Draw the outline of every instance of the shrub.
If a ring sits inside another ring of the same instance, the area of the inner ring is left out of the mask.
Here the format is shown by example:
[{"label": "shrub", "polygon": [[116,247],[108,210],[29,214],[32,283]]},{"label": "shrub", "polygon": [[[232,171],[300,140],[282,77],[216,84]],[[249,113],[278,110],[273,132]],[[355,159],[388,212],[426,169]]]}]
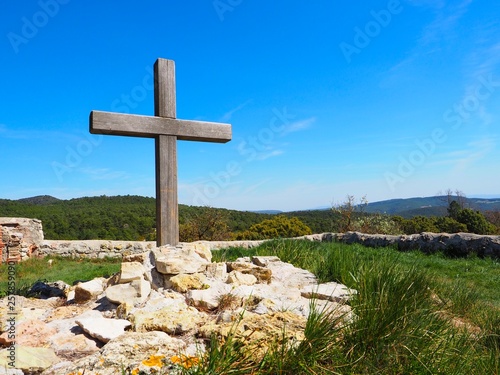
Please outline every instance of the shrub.
[{"label": "shrub", "polygon": [[439,217],[435,219],[435,224],[439,231],[441,232],[452,233],[467,232],[467,226],[450,217]]},{"label": "shrub", "polygon": [[289,218],[283,215],[278,215],[271,219],[264,220],[260,223],[252,225],[247,231],[241,232],[236,234],[235,239],[240,240],[255,240],[281,238],[289,238],[312,234],[312,230],[299,219],[295,217]]},{"label": "shrub", "polygon": [[457,218],[459,222],[465,224],[469,232],[480,234],[492,234],[496,232],[496,228],[490,223],[486,219],[483,214],[478,211],[474,211],[471,209],[462,209],[458,214]]}]

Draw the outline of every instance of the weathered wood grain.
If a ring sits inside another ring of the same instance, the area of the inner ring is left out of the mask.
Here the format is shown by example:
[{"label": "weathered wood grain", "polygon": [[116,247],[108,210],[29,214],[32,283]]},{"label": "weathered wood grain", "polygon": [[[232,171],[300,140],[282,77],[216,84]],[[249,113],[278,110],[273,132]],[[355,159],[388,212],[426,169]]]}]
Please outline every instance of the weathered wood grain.
[{"label": "weathered wood grain", "polygon": [[154,138],[159,135],[164,135],[175,136],[180,140],[200,141],[204,142],[225,143],[231,140],[232,134],[231,125],[222,123],[218,123],[197,121],[174,119],[162,117],[146,116],[114,113],[99,111],[92,111],[90,115],[90,133],[95,134],[120,135],[127,136]]},{"label": "weathered wood grain", "polygon": [[[178,134],[163,135],[158,131],[155,141],[156,185],[156,205],[157,245],[162,246],[166,244],[177,245],[179,241],[178,202],[177,179],[177,145],[176,143]],[[154,67],[155,83],[154,81],[155,103],[155,115],[159,118],[164,118],[175,119],[176,113],[175,62],[163,59],[158,59],[155,63]],[[182,124],[172,126],[177,130],[182,129]]]}]

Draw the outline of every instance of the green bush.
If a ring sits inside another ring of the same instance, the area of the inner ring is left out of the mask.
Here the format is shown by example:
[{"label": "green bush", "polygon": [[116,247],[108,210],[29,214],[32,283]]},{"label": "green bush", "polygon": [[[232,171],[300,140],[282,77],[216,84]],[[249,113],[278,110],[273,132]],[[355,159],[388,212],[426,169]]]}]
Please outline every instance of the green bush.
[{"label": "green bush", "polygon": [[305,235],[312,234],[311,229],[300,220],[298,218],[294,217],[289,218],[283,215],[279,215],[269,219],[265,220],[258,224],[253,225],[246,231],[235,234],[235,239],[240,240],[255,240],[298,237]]},{"label": "green bush", "polygon": [[467,226],[468,231],[473,233],[486,235],[487,234],[493,234],[496,232],[496,228],[490,223],[486,219],[483,214],[478,211],[474,211],[470,209],[462,209],[458,214],[457,220]]}]

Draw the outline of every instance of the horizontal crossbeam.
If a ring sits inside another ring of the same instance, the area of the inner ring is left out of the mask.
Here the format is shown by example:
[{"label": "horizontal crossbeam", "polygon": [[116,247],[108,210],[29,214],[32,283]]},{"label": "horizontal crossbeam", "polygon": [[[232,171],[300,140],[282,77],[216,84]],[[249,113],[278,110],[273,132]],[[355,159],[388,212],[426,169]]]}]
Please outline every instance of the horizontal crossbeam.
[{"label": "horizontal crossbeam", "polygon": [[90,115],[90,133],[97,134],[118,135],[140,137],[154,138],[159,135],[164,135],[175,136],[180,140],[187,140],[220,143],[225,143],[231,140],[232,134],[231,125],[229,124],[175,119],[162,117],[112,113],[99,111],[92,111]]}]

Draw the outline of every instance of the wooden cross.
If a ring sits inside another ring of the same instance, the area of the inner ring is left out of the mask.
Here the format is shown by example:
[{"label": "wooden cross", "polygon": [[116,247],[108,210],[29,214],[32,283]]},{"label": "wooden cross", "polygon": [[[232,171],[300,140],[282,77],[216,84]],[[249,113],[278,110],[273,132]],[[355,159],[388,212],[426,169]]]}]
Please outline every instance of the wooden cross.
[{"label": "wooden cross", "polygon": [[231,125],[227,124],[176,119],[175,63],[171,60],[158,59],[154,66],[154,98],[155,116],[144,116],[95,111],[90,112],[90,133],[95,134],[103,134],[154,138],[156,155],[156,226],[157,246],[169,245],[176,246],[179,241],[178,201],[177,188],[177,158],[176,143],[177,139],[184,140],[225,143],[231,140]]}]

